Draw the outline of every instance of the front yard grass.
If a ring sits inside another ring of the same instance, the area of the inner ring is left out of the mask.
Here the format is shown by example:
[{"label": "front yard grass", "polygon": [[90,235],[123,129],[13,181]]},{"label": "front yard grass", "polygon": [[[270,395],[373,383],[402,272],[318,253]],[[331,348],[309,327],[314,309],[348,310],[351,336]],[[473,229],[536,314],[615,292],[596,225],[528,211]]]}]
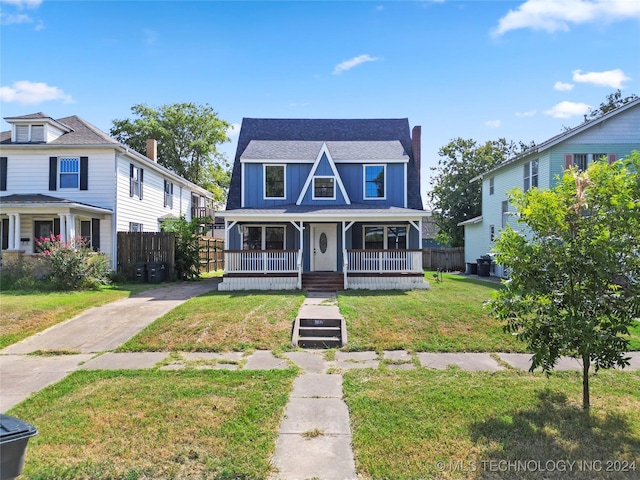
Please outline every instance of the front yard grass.
[{"label": "front yard grass", "polygon": [[102,287],[98,290],[61,292],[4,291],[0,293],[0,349],[17,342],[65,320],[72,318],[88,308],[99,306],[160,285],[140,284],[117,284]]},{"label": "front yard grass", "polygon": [[435,282],[429,273],[425,275],[432,289],[402,292],[386,291],[351,291],[339,292],[338,301],[341,312],[346,319],[349,337],[348,350],[394,350],[456,352],[526,352],[525,345],[510,335],[503,332],[501,324],[484,310],[483,303],[491,298],[492,292],[501,287],[499,283],[489,282],[452,274],[444,274],[442,282]]},{"label": "front yard grass", "polygon": [[[601,371],[591,379],[592,413],[585,413],[581,407],[581,377],[579,372],[556,372],[548,379],[544,375],[513,371],[495,372],[468,372],[452,368],[442,371],[421,368],[413,371],[353,370],[344,375],[344,394],[350,412],[357,469],[362,478],[493,479],[637,479],[640,472],[640,372]],[[570,460],[576,462],[569,471]]]},{"label": "front yard grass", "polygon": [[296,371],[290,370],[239,372],[204,370],[163,371],[153,370],[123,371],[78,371],[59,383],[40,392],[10,411],[11,415],[31,423],[39,429],[39,434],[29,440],[23,477],[29,479],[47,479],[228,478],[266,478],[270,472],[270,459],[274,452],[278,428]]},{"label": "front yard grass", "polygon": [[158,319],[122,346],[119,351],[209,351],[214,352],[237,351],[252,349],[280,350],[289,348],[292,324],[304,299],[304,294],[300,292],[219,292],[214,291],[189,300]]}]

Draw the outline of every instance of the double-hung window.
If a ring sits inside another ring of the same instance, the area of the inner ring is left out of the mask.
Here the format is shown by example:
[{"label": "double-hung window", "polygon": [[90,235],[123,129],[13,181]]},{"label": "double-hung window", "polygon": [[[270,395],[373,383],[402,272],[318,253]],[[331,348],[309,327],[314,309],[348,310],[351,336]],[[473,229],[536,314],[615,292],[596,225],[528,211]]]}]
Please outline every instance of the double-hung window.
[{"label": "double-hung window", "polygon": [[489,195],[493,195],[495,188],[494,190],[495,177],[490,177],[489,180]]},{"label": "double-hung window", "polygon": [[138,197],[139,199],[143,199],[143,169],[134,165],[135,164],[130,164],[130,197]]},{"label": "double-hung window", "polygon": [[577,169],[581,171],[585,171],[587,168],[589,162],[588,161],[588,154],[574,154],[574,165]]},{"label": "double-hung window", "polygon": [[364,165],[364,199],[386,199],[386,165]]},{"label": "double-hung window", "polygon": [[284,199],[286,190],[285,175],[285,165],[264,165],[264,199]]},{"label": "double-hung window", "polygon": [[336,198],[335,193],[335,178],[331,176],[317,176],[313,178],[313,199],[329,200],[333,200]]},{"label": "double-hung window", "polygon": [[364,229],[364,248],[378,250],[386,249],[391,250],[403,250],[407,248],[407,227],[403,226],[366,226]]},{"label": "double-hung window", "polygon": [[534,187],[538,187],[538,170],[539,164],[537,159],[532,161],[524,163],[524,192]]},{"label": "double-hung window", "polygon": [[285,226],[271,226],[257,225],[255,226],[244,226],[242,230],[243,232],[243,250],[285,250]]},{"label": "double-hung window", "polygon": [[129,231],[132,232],[142,232],[143,230],[143,224],[134,222],[129,222]]},{"label": "double-hung window", "polygon": [[170,182],[166,180],[164,180],[164,206],[169,208],[173,208],[173,183]]},{"label": "double-hung window", "polygon": [[79,157],[59,157],[59,189],[78,189],[80,181],[80,161]]}]

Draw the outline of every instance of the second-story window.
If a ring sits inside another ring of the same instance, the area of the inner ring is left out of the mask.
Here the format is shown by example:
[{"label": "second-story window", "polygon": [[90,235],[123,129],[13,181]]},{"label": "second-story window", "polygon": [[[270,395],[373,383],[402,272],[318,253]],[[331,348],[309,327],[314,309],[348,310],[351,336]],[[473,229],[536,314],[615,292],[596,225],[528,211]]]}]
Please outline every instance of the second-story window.
[{"label": "second-story window", "polygon": [[494,193],[494,184],[495,182],[494,177],[490,177],[489,182],[489,195],[493,195]]},{"label": "second-story window", "polygon": [[364,165],[365,178],[364,197],[366,199],[382,199],[386,198],[385,184],[386,185],[385,179],[386,169],[384,165]]},{"label": "second-story window", "polygon": [[264,165],[264,197],[267,199],[281,199],[285,198],[285,165]]},{"label": "second-story window", "polygon": [[321,199],[325,200],[330,199],[335,199],[335,177],[323,177],[319,176],[313,178],[313,199]]},{"label": "second-story window", "polygon": [[170,182],[166,180],[164,180],[164,206],[169,208],[173,208],[173,183]]},{"label": "second-story window", "polygon": [[130,197],[139,197],[142,201],[143,195],[143,169],[136,166],[130,163]]},{"label": "second-story window", "polygon": [[524,191],[526,191],[533,187],[538,187],[538,161],[537,159],[530,162],[526,162],[524,165]]},{"label": "second-story window", "polygon": [[59,189],[78,189],[80,181],[80,159],[77,157],[61,157],[59,160]]}]

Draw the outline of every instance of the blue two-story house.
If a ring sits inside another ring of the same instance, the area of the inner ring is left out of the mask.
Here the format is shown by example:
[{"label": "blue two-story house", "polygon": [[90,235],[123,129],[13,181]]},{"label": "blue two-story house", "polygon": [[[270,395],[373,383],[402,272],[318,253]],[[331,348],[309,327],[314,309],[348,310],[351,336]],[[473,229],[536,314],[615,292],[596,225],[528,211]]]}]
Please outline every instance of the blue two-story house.
[{"label": "blue two-story house", "polygon": [[261,119],[245,118],[242,123],[233,169],[226,211],[221,213],[225,219],[226,269],[219,290],[262,290],[306,288],[324,280],[327,289],[403,289],[428,288],[422,268],[422,219],[424,214],[420,192],[420,126],[410,129],[408,119]]}]

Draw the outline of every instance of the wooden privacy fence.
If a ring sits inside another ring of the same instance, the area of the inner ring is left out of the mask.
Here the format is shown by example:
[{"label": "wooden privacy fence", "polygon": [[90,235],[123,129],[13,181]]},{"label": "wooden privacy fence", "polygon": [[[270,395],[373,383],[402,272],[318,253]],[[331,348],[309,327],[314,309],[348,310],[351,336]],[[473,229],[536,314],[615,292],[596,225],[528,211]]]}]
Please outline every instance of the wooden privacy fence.
[{"label": "wooden privacy fence", "polygon": [[440,269],[446,271],[465,271],[466,267],[464,260],[464,247],[446,248],[437,248],[431,247],[422,250],[423,262],[422,260],[424,270],[436,270]]},{"label": "wooden privacy fence", "polygon": [[168,280],[173,277],[173,271],[175,263],[175,234],[172,232],[117,232],[118,249],[117,256],[118,272],[130,278],[135,278],[135,272],[136,264],[154,262],[161,262],[166,263],[166,268],[169,276]]},{"label": "wooden privacy fence", "polygon": [[224,239],[222,239],[209,237],[200,237],[200,273],[222,270],[225,268]]}]

